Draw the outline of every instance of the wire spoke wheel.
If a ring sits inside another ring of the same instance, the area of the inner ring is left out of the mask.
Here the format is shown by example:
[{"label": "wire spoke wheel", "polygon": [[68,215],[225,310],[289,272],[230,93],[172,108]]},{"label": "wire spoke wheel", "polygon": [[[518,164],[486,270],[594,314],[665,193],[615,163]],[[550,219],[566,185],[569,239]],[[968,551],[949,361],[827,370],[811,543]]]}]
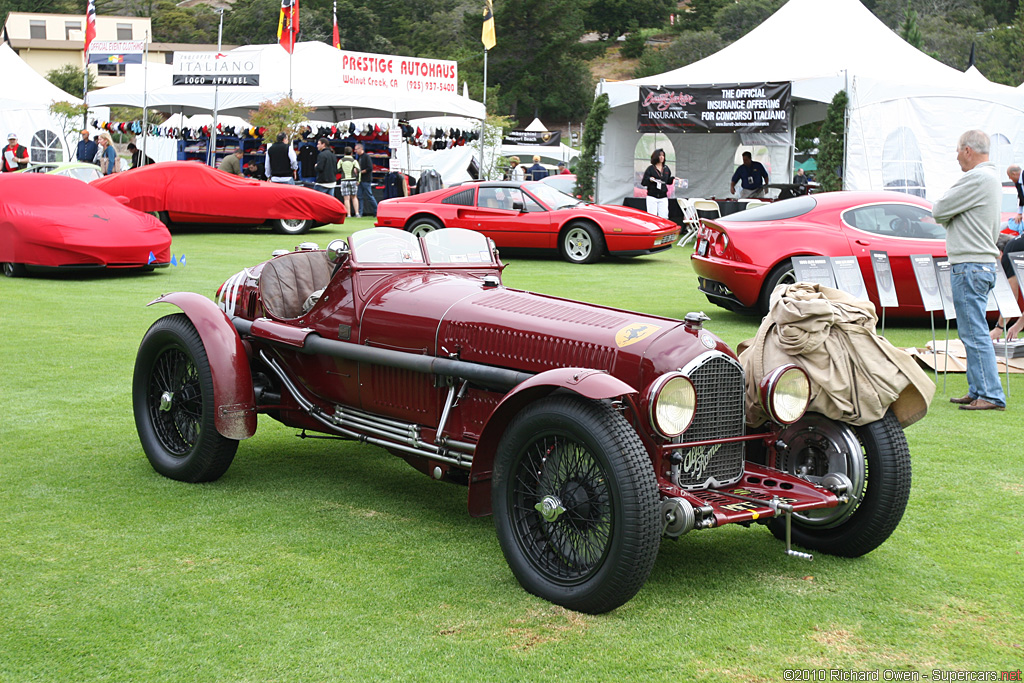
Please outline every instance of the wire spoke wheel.
[{"label": "wire spoke wheel", "polygon": [[567,608],[590,613],[608,612],[629,600],[643,586],[656,558],[661,535],[657,485],[650,459],[633,427],[607,402],[589,401],[575,395],[550,396],[526,405],[508,425],[496,452],[492,485],[492,505],[499,542],[513,574],[527,591]]},{"label": "wire spoke wheel", "polygon": [[150,380],[149,403],[148,407],[157,436],[168,451],[179,456],[185,456],[198,440],[202,415],[202,400],[196,366],[180,348],[169,348],[156,360]]},{"label": "wire spoke wheel", "polygon": [[[516,467],[513,497],[513,516],[516,532],[531,561],[540,572],[554,581],[572,583],[584,579],[598,568],[606,555],[612,536],[613,507],[607,483],[607,475],[586,446],[565,435],[547,434],[530,444]],[[559,502],[564,511],[550,522],[537,509],[546,500]]]}]

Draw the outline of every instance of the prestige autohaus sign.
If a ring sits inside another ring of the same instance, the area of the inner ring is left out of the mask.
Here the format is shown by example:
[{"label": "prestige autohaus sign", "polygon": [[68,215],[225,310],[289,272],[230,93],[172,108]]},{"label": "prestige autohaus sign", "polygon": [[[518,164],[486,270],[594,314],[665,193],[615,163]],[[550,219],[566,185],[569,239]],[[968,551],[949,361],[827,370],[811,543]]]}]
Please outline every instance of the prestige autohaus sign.
[{"label": "prestige autohaus sign", "polygon": [[240,53],[194,52],[174,52],[172,79],[172,85],[181,85],[260,86],[260,51],[245,51]]},{"label": "prestige autohaus sign", "polygon": [[651,87],[640,86],[637,132],[712,133],[784,133],[789,131],[791,82],[765,82],[761,83],[743,84]]}]

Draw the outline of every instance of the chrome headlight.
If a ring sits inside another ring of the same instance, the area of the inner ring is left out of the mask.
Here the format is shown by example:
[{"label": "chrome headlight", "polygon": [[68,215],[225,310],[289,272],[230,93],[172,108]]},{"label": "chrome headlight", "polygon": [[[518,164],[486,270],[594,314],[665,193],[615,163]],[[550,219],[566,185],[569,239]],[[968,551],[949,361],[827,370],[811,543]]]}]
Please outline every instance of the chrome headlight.
[{"label": "chrome headlight", "polygon": [[760,397],[764,410],[773,421],[782,424],[792,424],[801,418],[806,410],[810,399],[810,384],[806,372],[796,365],[788,364],[774,369],[763,378],[760,384]]},{"label": "chrome headlight", "polygon": [[657,433],[666,438],[673,438],[683,433],[690,425],[694,417],[696,406],[696,392],[693,384],[689,378],[679,373],[668,373],[658,378],[651,386],[648,392],[648,401],[650,422]]}]

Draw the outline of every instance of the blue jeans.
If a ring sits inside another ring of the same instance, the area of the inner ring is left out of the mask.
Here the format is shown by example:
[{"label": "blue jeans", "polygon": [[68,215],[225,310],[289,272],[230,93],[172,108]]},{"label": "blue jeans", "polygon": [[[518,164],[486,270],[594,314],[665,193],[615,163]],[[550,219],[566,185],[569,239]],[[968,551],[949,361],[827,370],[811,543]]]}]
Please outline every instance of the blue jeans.
[{"label": "blue jeans", "polygon": [[951,281],[954,306],[957,318],[958,334],[966,349],[969,396],[973,399],[978,398],[1005,407],[1005,397],[999,377],[994,349],[986,320],[986,308],[989,292],[994,288],[997,264],[993,263],[959,263],[952,266]]},{"label": "blue jeans", "polygon": [[368,182],[360,182],[358,186],[358,193],[357,197],[360,203],[361,213],[362,216],[371,215],[375,215],[377,211],[377,202],[374,196],[373,191],[372,183]]}]

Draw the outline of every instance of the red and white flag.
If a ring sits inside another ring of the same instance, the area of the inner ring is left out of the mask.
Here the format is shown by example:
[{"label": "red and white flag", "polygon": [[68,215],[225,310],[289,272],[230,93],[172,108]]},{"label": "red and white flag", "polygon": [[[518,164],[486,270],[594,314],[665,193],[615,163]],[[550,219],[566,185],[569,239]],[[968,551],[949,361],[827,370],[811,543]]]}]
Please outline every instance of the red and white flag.
[{"label": "red and white flag", "polygon": [[333,5],[333,24],[332,45],[337,49],[341,49],[337,19],[336,4],[337,6],[336,0]]},{"label": "red and white flag", "polygon": [[294,53],[295,44],[298,38],[299,30],[299,0],[282,0],[278,31],[278,37],[280,45],[290,54]]},{"label": "red and white flag", "polygon": [[88,54],[92,42],[96,36],[96,9],[94,0],[88,0],[87,4],[86,25],[85,33],[84,52]]}]

